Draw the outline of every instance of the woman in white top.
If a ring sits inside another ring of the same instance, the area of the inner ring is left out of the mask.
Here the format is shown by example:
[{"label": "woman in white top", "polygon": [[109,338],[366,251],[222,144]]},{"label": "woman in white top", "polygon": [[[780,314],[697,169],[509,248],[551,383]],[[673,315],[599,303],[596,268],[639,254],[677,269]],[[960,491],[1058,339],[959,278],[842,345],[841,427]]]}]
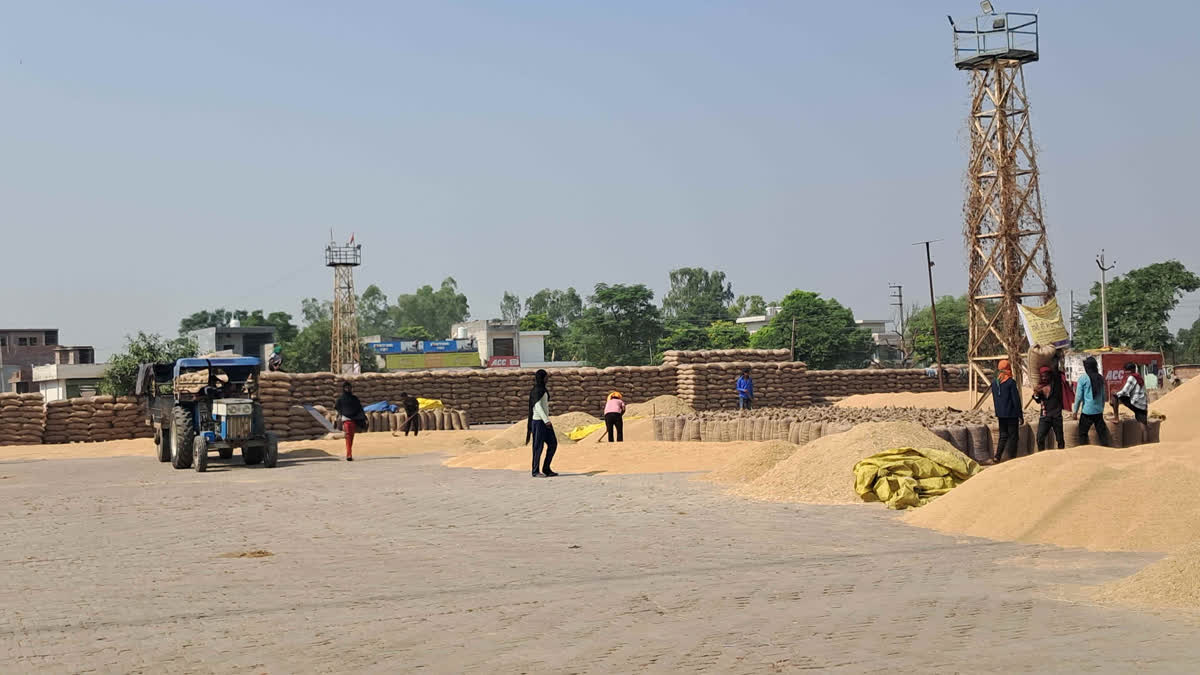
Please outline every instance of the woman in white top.
[{"label": "woman in white top", "polygon": [[[559,475],[551,470],[551,463],[557,448],[557,441],[550,418],[549,407],[549,393],[546,386],[548,374],[544,369],[539,369],[535,375],[535,383],[529,395],[529,412],[526,443],[533,441],[533,450],[532,477],[551,477]],[[539,474],[539,465],[544,447],[545,449],[545,459]]]},{"label": "woman in white top", "polygon": [[1147,423],[1148,402],[1144,380],[1138,372],[1135,364],[1131,362],[1125,365],[1127,378],[1122,389],[1113,395],[1112,402],[1114,413],[1114,417],[1119,419],[1120,407],[1123,404],[1133,412],[1137,421],[1143,424]]}]

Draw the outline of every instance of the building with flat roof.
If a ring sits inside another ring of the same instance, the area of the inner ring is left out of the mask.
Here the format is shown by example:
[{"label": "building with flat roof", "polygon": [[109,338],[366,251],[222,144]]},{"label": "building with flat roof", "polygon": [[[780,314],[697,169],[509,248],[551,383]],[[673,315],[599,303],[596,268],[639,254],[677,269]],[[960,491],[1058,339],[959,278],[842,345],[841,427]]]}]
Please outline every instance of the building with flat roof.
[{"label": "building with flat roof", "polygon": [[235,325],[203,328],[188,332],[187,336],[195,340],[198,346],[198,354],[205,354],[226,351],[239,355],[263,358],[264,350],[275,342],[275,329],[271,326],[243,326]]},{"label": "building with flat roof", "polygon": [[456,337],[474,339],[478,346],[480,365],[490,367],[548,368],[580,366],[584,362],[572,361],[546,361],[545,340],[550,331],[521,331],[518,325],[499,319],[489,320],[478,320],[454,324],[450,330]]},{"label": "building with flat roof", "polygon": [[0,392],[32,393],[37,390],[32,380],[32,366],[53,362],[55,349],[58,345],[59,329],[31,328],[23,329],[0,329]]},{"label": "building with flat roof", "polygon": [[103,377],[108,365],[95,363],[94,347],[89,346],[59,346],[54,351],[54,363],[32,366],[32,381],[46,402],[71,398],[90,397],[97,394],[100,381]]}]

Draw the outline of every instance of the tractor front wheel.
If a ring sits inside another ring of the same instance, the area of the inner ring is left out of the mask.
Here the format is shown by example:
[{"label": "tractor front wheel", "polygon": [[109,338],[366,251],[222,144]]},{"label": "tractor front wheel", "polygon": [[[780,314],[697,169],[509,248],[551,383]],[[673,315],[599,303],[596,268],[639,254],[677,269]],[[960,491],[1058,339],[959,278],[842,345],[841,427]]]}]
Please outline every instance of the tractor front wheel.
[{"label": "tractor front wheel", "polygon": [[266,438],[266,444],[264,450],[264,454],[263,463],[266,468],[272,468],[276,466],[278,457],[278,437],[273,433],[267,431]]},{"label": "tractor front wheel", "polygon": [[190,412],[186,408],[178,407],[173,410],[172,424],[169,435],[170,447],[170,456],[173,467],[177,469],[185,469],[191,467],[193,462],[193,443],[195,435]]}]

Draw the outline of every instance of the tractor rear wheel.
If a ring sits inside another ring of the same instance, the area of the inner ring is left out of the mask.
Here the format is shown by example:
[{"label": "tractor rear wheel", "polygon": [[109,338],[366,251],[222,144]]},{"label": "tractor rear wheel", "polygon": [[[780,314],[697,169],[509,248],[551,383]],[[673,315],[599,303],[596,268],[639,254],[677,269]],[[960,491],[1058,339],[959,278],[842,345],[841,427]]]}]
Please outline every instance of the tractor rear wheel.
[{"label": "tractor rear wheel", "polygon": [[276,466],[278,457],[278,439],[274,433],[267,432],[266,437],[266,444],[264,450],[264,454],[263,463],[266,468],[272,468]]},{"label": "tractor rear wheel", "polygon": [[172,458],[170,442],[168,436],[170,429],[157,428],[155,432],[154,438],[158,460],[161,462],[170,462]]},{"label": "tractor rear wheel", "polygon": [[191,467],[193,462],[193,443],[195,435],[190,412],[186,409],[181,407],[175,407],[172,413],[172,423],[169,436],[171,461],[174,468],[179,469],[185,469]]},{"label": "tractor rear wheel", "polygon": [[205,472],[207,468],[208,454],[208,445],[207,440],[202,434],[194,438],[193,446],[194,460],[194,467],[196,472]]}]

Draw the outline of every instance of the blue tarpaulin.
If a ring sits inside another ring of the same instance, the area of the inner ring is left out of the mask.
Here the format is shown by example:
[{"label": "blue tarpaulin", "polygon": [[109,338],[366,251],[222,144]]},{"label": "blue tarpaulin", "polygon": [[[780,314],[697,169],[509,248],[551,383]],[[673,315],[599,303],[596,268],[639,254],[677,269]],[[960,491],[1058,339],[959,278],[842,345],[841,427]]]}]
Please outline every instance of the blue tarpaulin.
[{"label": "blue tarpaulin", "polygon": [[387,400],[364,406],[363,410],[366,412],[396,412],[400,409],[397,405],[391,404]]}]

